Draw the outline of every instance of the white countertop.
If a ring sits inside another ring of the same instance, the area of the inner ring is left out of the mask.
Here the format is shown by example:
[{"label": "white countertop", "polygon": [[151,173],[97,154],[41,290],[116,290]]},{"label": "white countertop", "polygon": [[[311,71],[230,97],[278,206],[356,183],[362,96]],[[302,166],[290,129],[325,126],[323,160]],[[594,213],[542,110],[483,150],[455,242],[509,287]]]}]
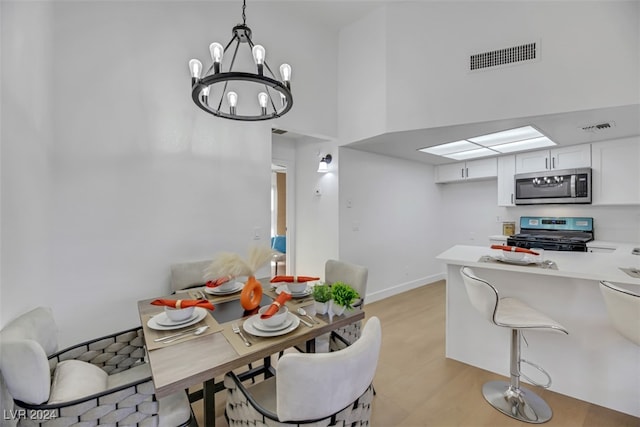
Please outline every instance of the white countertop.
[{"label": "white countertop", "polygon": [[[557,270],[542,268],[534,265],[528,266],[514,265],[496,262],[478,262],[483,255],[495,255],[501,253],[501,250],[493,250],[488,247],[478,246],[457,245],[445,251],[435,258],[441,261],[450,264],[524,273],[600,281],[605,280],[618,284],[640,286],[640,279],[633,278],[621,270],[620,267],[627,268],[631,267],[640,268],[640,256],[631,254],[632,247],[637,247],[632,244],[612,243],[616,245],[616,251],[608,253],[545,251],[544,258],[555,262],[558,268]],[[631,286],[631,290],[639,291],[640,289]]]}]

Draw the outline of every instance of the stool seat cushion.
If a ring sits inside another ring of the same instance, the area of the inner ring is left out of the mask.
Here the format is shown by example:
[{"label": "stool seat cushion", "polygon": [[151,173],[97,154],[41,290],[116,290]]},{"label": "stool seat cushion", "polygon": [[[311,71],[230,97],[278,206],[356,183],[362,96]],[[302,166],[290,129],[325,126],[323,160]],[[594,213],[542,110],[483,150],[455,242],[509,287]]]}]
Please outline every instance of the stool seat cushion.
[{"label": "stool seat cushion", "polygon": [[562,325],[545,315],[541,313],[519,300],[514,298],[500,298],[494,318],[495,322],[498,326],[507,327],[515,329],[550,329],[566,333],[565,329]]}]

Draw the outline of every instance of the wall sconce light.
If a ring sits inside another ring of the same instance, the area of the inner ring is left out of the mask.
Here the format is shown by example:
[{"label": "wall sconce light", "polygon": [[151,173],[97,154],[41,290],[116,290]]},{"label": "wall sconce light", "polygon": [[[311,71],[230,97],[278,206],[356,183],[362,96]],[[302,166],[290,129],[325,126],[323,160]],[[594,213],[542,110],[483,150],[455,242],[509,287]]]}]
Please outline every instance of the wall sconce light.
[{"label": "wall sconce light", "polygon": [[330,164],[332,160],[332,156],[329,154],[325,155],[327,156],[322,157],[322,158],[319,163],[319,166],[317,172],[320,173],[324,173],[328,172],[328,164]]}]

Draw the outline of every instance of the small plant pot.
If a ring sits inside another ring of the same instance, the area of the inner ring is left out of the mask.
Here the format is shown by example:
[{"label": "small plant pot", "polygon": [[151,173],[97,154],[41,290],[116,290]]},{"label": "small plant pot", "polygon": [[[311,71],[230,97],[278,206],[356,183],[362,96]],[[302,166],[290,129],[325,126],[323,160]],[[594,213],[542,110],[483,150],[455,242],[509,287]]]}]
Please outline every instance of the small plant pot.
[{"label": "small plant pot", "polygon": [[332,311],[334,315],[339,316],[343,314],[346,308],[347,307],[336,304],[332,299],[331,304],[331,311]]},{"label": "small plant pot", "polygon": [[314,301],[314,306],[317,314],[318,314],[322,315],[327,314],[329,307],[330,301],[328,302],[322,302]]}]

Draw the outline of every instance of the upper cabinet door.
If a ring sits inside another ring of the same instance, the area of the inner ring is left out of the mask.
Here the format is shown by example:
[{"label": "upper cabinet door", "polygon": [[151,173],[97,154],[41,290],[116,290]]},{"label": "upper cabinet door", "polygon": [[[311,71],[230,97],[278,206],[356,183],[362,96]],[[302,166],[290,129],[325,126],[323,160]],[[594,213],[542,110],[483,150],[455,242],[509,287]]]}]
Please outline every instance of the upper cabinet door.
[{"label": "upper cabinet door", "polygon": [[549,150],[543,150],[541,151],[536,151],[521,153],[516,155],[516,173],[524,173],[544,171],[549,169],[550,158],[550,154]]},{"label": "upper cabinet door", "polygon": [[442,183],[460,181],[465,179],[465,162],[461,162],[457,163],[454,163],[438,165],[435,168],[435,183]]},{"label": "upper cabinet door", "polygon": [[550,150],[551,158],[551,169],[568,169],[590,167],[591,165],[591,144],[582,144],[580,145],[557,148]]},{"label": "upper cabinet door", "polygon": [[497,176],[497,161],[495,157],[488,159],[482,159],[439,165],[435,166],[435,182],[439,183],[456,182],[468,180],[474,180],[494,178]]},{"label": "upper cabinet door", "polygon": [[592,203],[596,205],[635,205],[640,204],[640,158],[640,137],[636,137],[593,143],[592,186],[593,190]]},{"label": "upper cabinet door", "polygon": [[474,179],[495,178],[497,175],[497,158],[489,158],[487,159],[470,160],[466,162],[466,167],[465,171],[466,179]]},{"label": "upper cabinet door", "polygon": [[591,166],[591,144],[581,144],[572,146],[560,147],[549,150],[544,150],[522,153],[516,155],[516,173],[525,173],[578,168],[587,167]]},{"label": "upper cabinet door", "polygon": [[498,156],[497,171],[498,206],[515,206],[515,187],[514,183],[515,167],[515,155],[508,155],[499,157]]}]

